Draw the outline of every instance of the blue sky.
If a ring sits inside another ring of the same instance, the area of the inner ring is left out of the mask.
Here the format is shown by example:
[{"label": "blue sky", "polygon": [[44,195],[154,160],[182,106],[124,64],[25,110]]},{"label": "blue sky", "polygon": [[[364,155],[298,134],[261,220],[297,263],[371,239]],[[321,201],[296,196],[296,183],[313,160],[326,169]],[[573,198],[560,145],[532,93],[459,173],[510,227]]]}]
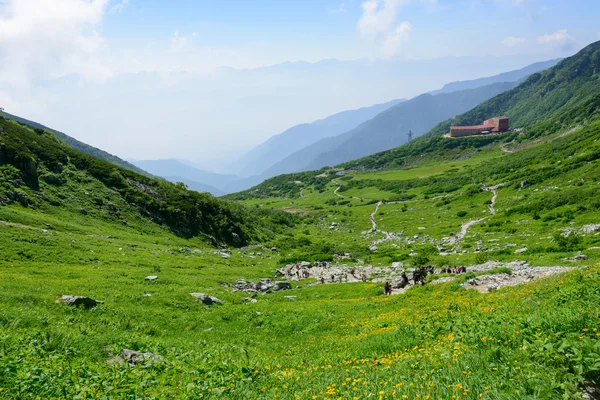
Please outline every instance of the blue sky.
[{"label": "blue sky", "polygon": [[[358,26],[366,1],[313,0],[295,1],[190,1],[129,0],[119,13],[110,13],[102,25],[102,32],[107,41],[118,47],[137,47],[167,45],[175,34],[186,39],[189,46],[210,47],[239,53],[249,65],[261,65],[288,60],[307,60],[314,61],[325,58],[353,59],[364,57],[390,57],[390,53],[382,54],[378,48],[387,33],[383,30],[376,35],[365,34]],[[431,58],[442,55],[511,54],[517,52],[542,52],[553,46],[581,46],[598,39],[600,28],[596,19],[600,12],[600,2],[592,0],[413,0],[382,0],[378,2],[379,11],[385,10],[385,3],[395,4],[390,31],[403,21],[411,25],[409,37],[392,56],[410,58]],[[567,30],[566,38],[557,37],[554,43],[541,43],[538,38]]]},{"label": "blue sky", "polygon": [[[569,56],[590,43],[600,39],[600,0],[276,0],[0,0],[0,108],[38,121],[120,156],[140,159],[180,157],[200,162],[233,157],[298,123],[310,122],[337,112],[417,95],[443,86],[446,82],[488,76],[525,66],[534,62]],[[294,61],[316,62],[329,59],[344,60],[333,64],[287,64],[272,68],[259,68]],[[456,57],[451,64],[443,57]]]}]

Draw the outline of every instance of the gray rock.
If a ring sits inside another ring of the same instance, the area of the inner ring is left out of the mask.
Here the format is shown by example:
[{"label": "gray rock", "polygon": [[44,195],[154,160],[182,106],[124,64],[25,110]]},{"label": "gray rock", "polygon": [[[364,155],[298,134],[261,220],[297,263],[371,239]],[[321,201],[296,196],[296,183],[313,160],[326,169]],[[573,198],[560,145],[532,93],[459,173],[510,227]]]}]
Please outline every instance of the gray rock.
[{"label": "gray rock", "polygon": [[223,303],[222,301],[215,297],[200,293],[191,293],[192,298],[193,297],[202,303],[208,306],[215,304],[219,304],[222,305]]},{"label": "gray rock", "polygon": [[272,288],[273,291],[284,290],[289,290],[292,288],[290,282],[282,281],[278,281],[276,282],[275,282]]},{"label": "gray rock", "polygon": [[243,298],[240,300],[244,303],[251,303],[253,304],[258,302],[258,300],[253,298]]},{"label": "gray rock", "polygon": [[25,193],[21,192],[17,192],[16,195],[16,199],[23,207],[27,207],[28,206],[30,202],[28,197]]},{"label": "gray rock", "polygon": [[158,279],[158,276],[148,276],[144,278],[146,279],[145,280],[149,281],[153,281]]},{"label": "gray rock", "polygon": [[148,361],[158,361],[163,359],[163,357],[159,355],[150,353],[142,353],[127,349],[124,349],[121,353],[120,358],[127,362],[131,365],[136,365]]},{"label": "gray rock", "polygon": [[517,254],[521,254],[524,253],[529,249],[527,248],[522,248],[517,250],[513,253]]},{"label": "gray rock", "polygon": [[99,304],[103,303],[103,302],[95,300],[85,296],[80,296],[64,295],[59,299],[65,304],[71,306],[81,306],[86,309],[89,309],[95,307]]},{"label": "gray rock", "polygon": [[152,297],[152,294],[143,294],[143,297]]},{"label": "gray rock", "polygon": [[296,301],[297,297],[295,296],[283,296],[290,301]]}]

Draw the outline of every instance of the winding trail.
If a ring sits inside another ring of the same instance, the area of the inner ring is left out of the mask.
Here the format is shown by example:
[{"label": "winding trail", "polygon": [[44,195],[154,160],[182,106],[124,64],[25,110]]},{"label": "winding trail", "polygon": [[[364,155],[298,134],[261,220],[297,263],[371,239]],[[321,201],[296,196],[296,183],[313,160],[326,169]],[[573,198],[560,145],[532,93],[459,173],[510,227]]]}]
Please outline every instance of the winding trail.
[{"label": "winding trail", "polygon": [[[451,244],[456,244],[462,240],[466,235],[471,227],[481,223],[487,219],[487,216],[479,219],[467,221],[461,225],[461,231],[453,237],[452,237],[446,241]],[[495,205],[497,201],[498,195],[497,189],[506,185],[506,182],[504,182],[490,187],[482,186],[482,190],[489,191],[493,193],[492,199],[490,204],[488,207],[491,215],[495,215]]]},{"label": "winding trail", "polygon": [[493,193],[492,199],[490,204],[489,207],[488,206],[491,215],[495,215],[496,214],[495,207],[498,195],[497,189],[506,185],[506,182],[505,182],[489,187],[483,186],[482,190],[487,191],[489,191]]},{"label": "winding trail", "polygon": [[501,148],[502,151],[506,153],[513,153],[514,151],[515,150],[511,150],[507,148],[506,147],[507,144],[505,143],[503,143],[500,148]]},{"label": "winding trail", "polygon": [[376,207],[373,213],[371,215],[370,213],[369,220],[371,221],[372,225],[372,231],[377,231],[377,224],[375,218],[376,213],[377,213],[379,208],[383,203],[384,202],[380,201],[376,204]]}]

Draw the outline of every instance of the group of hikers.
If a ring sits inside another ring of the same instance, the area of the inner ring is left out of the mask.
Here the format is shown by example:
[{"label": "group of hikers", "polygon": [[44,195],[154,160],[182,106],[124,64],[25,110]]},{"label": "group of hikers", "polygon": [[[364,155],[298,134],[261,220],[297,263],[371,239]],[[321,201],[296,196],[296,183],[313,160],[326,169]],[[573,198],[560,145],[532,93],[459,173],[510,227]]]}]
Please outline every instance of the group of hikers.
[{"label": "group of hikers", "polygon": [[466,267],[464,266],[453,267],[449,266],[442,267],[441,272],[441,273],[456,274],[466,273]]},{"label": "group of hikers", "polygon": [[[432,266],[422,266],[420,267],[416,267],[412,272],[412,279],[415,285],[420,284],[422,287],[425,283],[425,280],[428,274],[435,274],[435,268]],[[448,266],[444,266],[439,273],[459,274],[467,272],[465,266],[454,267]],[[400,289],[406,287],[409,283],[409,279],[406,272],[402,272],[401,277],[401,281],[399,285]],[[392,293],[393,287],[391,283],[386,281],[384,285],[384,295],[391,295]]]}]

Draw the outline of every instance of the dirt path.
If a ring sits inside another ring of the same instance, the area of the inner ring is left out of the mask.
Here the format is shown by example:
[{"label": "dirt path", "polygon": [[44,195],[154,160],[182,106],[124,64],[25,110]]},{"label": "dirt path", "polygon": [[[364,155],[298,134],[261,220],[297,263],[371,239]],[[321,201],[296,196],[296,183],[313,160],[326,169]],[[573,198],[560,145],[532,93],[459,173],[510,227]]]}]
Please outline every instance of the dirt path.
[{"label": "dirt path", "polygon": [[377,224],[375,218],[376,212],[377,214],[379,207],[384,203],[382,202],[381,201],[376,204],[376,207],[373,213],[371,215],[370,213],[369,220],[371,221],[372,225],[372,231],[376,231],[377,229]]},{"label": "dirt path", "polygon": [[495,215],[496,213],[495,209],[495,205],[497,201],[498,195],[497,189],[506,185],[505,181],[504,183],[498,184],[494,186],[490,187],[483,186],[483,190],[485,191],[489,191],[493,193],[492,199],[490,204],[488,207],[491,215]]},{"label": "dirt path", "polygon": [[[456,244],[465,237],[469,230],[473,226],[481,223],[487,219],[486,217],[478,219],[467,221],[461,225],[461,231],[453,237],[450,238],[446,241],[451,244]],[[505,185],[507,183],[502,183],[490,187],[482,186],[482,190],[489,191],[493,193],[492,199],[490,204],[488,207],[491,215],[496,215],[495,206],[497,201],[498,195],[497,189]]]},{"label": "dirt path", "polygon": [[501,145],[501,150],[504,152],[508,153],[512,153],[515,151],[507,149],[506,146],[507,144],[505,143]]},{"label": "dirt path", "polygon": [[299,198],[302,199],[303,197],[303,193],[304,189],[303,187],[300,191]]}]

